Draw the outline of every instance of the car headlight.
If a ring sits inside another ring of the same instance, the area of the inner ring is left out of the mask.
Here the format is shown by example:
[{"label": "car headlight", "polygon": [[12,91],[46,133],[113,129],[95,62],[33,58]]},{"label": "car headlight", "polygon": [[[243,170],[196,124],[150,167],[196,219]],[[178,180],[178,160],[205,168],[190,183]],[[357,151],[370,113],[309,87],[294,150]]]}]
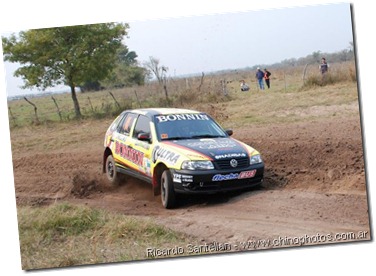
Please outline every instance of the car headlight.
[{"label": "car headlight", "polygon": [[184,161],[182,164],[181,168],[184,170],[209,170],[214,169],[214,166],[212,162],[210,161]]},{"label": "car headlight", "polygon": [[257,164],[262,162],[262,159],[260,154],[256,154],[258,155],[254,155],[250,157],[250,165]]}]

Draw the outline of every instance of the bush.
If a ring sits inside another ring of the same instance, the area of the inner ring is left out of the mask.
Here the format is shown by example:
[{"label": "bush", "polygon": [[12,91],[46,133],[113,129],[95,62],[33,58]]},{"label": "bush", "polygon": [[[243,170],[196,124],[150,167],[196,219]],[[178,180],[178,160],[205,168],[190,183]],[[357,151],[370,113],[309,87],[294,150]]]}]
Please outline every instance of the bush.
[{"label": "bush", "polygon": [[303,90],[309,89],[313,87],[320,86],[330,85],[343,82],[356,82],[357,80],[355,68],[350,64],[339,64],[341,65],[330,68],[329,72],[323,75],[319,74],[310,75],[304,82],[302,89]]}]

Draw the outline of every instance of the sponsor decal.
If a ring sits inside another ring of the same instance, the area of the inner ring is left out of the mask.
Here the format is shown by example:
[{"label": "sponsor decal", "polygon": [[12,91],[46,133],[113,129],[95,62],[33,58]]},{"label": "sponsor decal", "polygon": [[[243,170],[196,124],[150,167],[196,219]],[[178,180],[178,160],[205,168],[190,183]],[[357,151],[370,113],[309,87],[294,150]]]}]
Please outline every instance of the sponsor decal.
[{"label": "sponsor decal", "polygon": [[191,175],[182,175],[182,177],[181,177],[183,182],[193,182],[193,176]]},{"label": "sponsor decal", "polygon": [[181,176],[183,175],[177,174],[173,174],[173,182],[180,183],[181,183]]},{"label": "sponsor decal", "polygon": [[250,171],[245,171],[238,173],[233,173],[222,175],[224,174],[217,174],[213,176],[212,181],[222,181],[240,179],[245,179],[254,177],[256,173],[256,170],[252,170]]},{"label": "sponsor decal", "polygon": [[169,115],[164,115],[156,116],[157,120],[158,118],[158,123],[161,123],[171,121],[191,120],[210,120],[210,119],[207,115],[203,114],[171,114]]},{"label": "sponsor decal", "polygon": [[151,164],[149,159],[145,157],[143,162],[143,166],[146,174],[149,175],[151,175]]},{"label": "sponsor decal", "polygon": [[221,159],[238,158],[247,157],[247,154],[245,153],[231,153],[227,154],[219,154],[214,156],[215,159],[217,160]]},{"label": "sponsor decal", "polygon": [[136,146],[140,147],[146,150],[149,150],[150,148],[150,144],[140,141],[136,141],[135,143],[135,147]]},{"label": "sponsor decal", "polygon": [[123,158],[128,160],[133,163],[139,166],[143,166],[144,153],[143,153],[128,146],[124,144],[117,141],[116,140],[115,147],[115,153]]},{"label": "sponsor decal", "polygon": [[238,178],[241,179],[247,178],[251,178],[255,176],[256,172],[256,170],[253,170],[249,171],[244,171],[240,173]]},{"label": "sponsor decal", "polygon": [[225,140],[202,140],[197,142],[189,143],[188,146],[190,147],[202,149],[209,149],[207,150],[214,149],[224,149],[233,148],[238,146],[234,141],[227,139],[223,139]]},{"label": "sponsor decal", "polygon": [[116,140],[121,140],[119,141],[125,142],[127,139],[129,137],[123,134],[117,133],[119,132],[114,132],[113,134],[113,138]]},{"label": "sponsor decal", "polygon": [[180,155],[167,149],[163,148],[159,146],[156,146],[153,151],[152,158],[153,163],[154,163],[158,160],[166,161],[167,162],[171,164],[175,164],[178,160],[180,156]]},{"label": "sponsor decal", "polygon": [[177,183],[181,183],[184,182],[182,183],[191,182],[189,183],[193,182],[193,176],[191,175],[174,174],[173,174],[173,181]]}]

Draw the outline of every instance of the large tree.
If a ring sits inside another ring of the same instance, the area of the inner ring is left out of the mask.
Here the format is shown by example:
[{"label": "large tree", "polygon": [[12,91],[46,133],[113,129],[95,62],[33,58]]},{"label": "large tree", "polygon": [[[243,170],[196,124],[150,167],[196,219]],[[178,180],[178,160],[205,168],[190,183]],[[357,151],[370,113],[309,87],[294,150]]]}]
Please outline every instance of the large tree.
[{"label": "large tree", "polygon": [[76,94],[76,87],[88,81],[95,80],[101,80],[107,77],[113,68],[117,57],[117,50],[121,47],[123,37],[127,34],[128,24],[108,23],[99,24],[72,26],[31,30],[19,32],[18,36],[14,35],[2,39],[3,44],[4,60],[12,62],[17,62],[22,65],[16,70],[15,75],[23,78],[24,82],[24,88],[31,87],[36,87],[44,90],[59,84],[63,84],[70,87],[76,117],[81,117],[81,113],[79,104]]},{"label": "large tree", "polygon": [[126,86],[139,85],[143,85],[145,81],[146,73],[146,69],[140,66],[137,61],[137,55],[134,51],[130,51],[126,45],[122,45],[119,49],[117,53],[117,58],[116,65],[114,69],[108,78],[101,82],[105,87],[117,87],[117,88]]}]

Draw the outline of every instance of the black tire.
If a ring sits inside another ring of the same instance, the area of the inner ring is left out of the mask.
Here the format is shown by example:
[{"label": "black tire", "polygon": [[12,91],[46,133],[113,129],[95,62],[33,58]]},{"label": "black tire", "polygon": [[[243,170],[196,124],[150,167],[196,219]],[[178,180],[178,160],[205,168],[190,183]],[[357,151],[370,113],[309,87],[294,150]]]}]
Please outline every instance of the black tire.
[{"label": "black tire", "polygon": [[122,182],[122,178],[120,174],[116,171],[116,167],[114,159],[112,155],[109,155],[106,160],[106,168],[105,166],[106,171],[106,175],[111,184],[117,186]]},{"label": "black tire", "polygon": [[170,209],[175,207],[176,203],[176,195],[174,190],[172,178],[171,176],[171,172],[167,169],[162,173],[161,180],[161,198],[163,206],[167,209]]}]

